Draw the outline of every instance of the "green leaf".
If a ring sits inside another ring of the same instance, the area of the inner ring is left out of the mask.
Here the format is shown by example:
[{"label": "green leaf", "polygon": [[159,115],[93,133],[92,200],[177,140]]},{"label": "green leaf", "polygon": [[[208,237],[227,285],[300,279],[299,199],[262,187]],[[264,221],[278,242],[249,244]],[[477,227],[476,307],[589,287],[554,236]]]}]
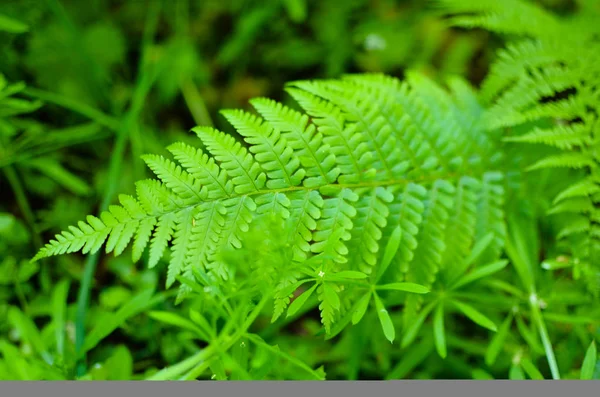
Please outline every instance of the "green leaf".
[{"label": "green leaf", "polygon": [[213,339],[217,338],[215,332],[206,319],[201,313],[193,309],[190,309],[189,313],[190,317],[191,320],[196,324],[208,335]]},{"label": "green leaf", "polygon": [[392,233],[389,239],[385,249],[384,254],[382,259],[376,276],[375,283],[379,281],[389,266],[391,262],[395,256],[399,248],[402,236],[402,231],[400,227],[401,226],[397,226]]},{"label": "green leaf", "polygon": [[10,307],[8,314],[8,320],[13,327],[18,330],[22,340],[30,344],[34,351],[36,351],[48,364],[52,363],[52,358],[48,352],[48,351],[41,334],[33,320],[22,312],[18,307]]},{"label": "green leaf", "polygon": [[512,380],[525,380],[525,375],[520,365],[518,365],[512,364],[509,370],[509,379]]},{"label": "green leaf", "polygon": [[480,368],[475,368],[471,373],[473,379],[476,380],[491,380],[495,379],[491,374],[484,370]]},{"label": "green leaf", "polygon": [[176,327],[188,330],[193,332],[203,340],[208,342],[212,338],[203,330],[191,321],[175,313],[168,312],[164,311],[150,311],[148,314],[150,318],[157,320],[166,324],[172,325]]},{"label": "green leaf", "polygon": [[474,245],[469,256],[467,257],[466,262],[467,265],[470,265],[476,262],[476,261],[486,250],[494,240],[494,232],[490,232],[485,235],[478,241]]},{"label": "green leaf", "polygon": [[398,283],[393,283],[377,286],[376,289],[381,290],[393,290],[402,291],[420,294],[426,294],[430,292],[428,288],[419,284],[406,282],[400,282]]},{"label": "green leaf", "polygon": [[434,349],[434,343],[431,334],[427,333],[423,337],[418,343],[413,344],[403,351],[400,360],[392,370],[388,372],[385,378],[386,380],[399,379],[405,379],[414,369],[428,358]]},{"label": "green leaf", "polygon": [[37,169],[40,173],[46,174],[45,175],[73,193],[80,196],[86,196],[90,194],[91,188],[85,181],[65,168],[56,160],[49,158],[37,158],[28,161],[27,166]]},{"label": "green leaf", "polygon": [[506,260],[502,260],[485,265],[479,267],[461,277],[452,287],[452,289],[457,289],[482,278],[488,276],[497,272],[505,268],[509,261]]},{"label": "green leaf", "polygon": [[414,341],[419,331],[430,312],[434,309],[437,302],[431,302],[430,304],[423,308],[419,314],[409,327],[405,331],[403,338],[401,342],[401,347],[405,348]]},{"label": "green leaf", "polygon": [[265,342],[259,335],[253,334],[246,334],[246,336],[250,341],[256,345],[261,347],[282,358],[289,362],[291,364],[305,371],[313,377],[318,380],[325,380],[325,376],[321,374],[319,370],[314,370],[301,360],[287,353],[280,350],[278,346],[272,346]]},{"label": "green leaf", "polygon": [[104,321],[98,322],[86,337],[85,343],[80,353],[81,355],[93,348],[102,340],[109,335],[115,330],[121,326],[130,318],[138,314],[146,311],[153,306],[164,300],[164,295],[158,295],[153,297],[154,292],[153,289],[148,289],[135,296],[126,304],[116,312],[109,315]]},{"label": "green leaf", "polygon": [[434,314],[433,323],[433,327],[435,346],[438,353],[442,358],[446,358],[447,354],[447,350],[445,334],[444,323],[444,309],[443,304],[439,304],[436,309]]},{"label": "green leaf", "polygon": [[331,285],[327,283],[323,283],[323,291],[325,298],[334,309],[339,310],[340,308],[341,303],[338,295]]},{"label": "green leaf", "polygon": [[24,23],[14,19],[0,13],[0,31],[3,31],[11,33],[23,33],[28,31],[30,27]]},{"label": "green leaf", "polygon": [[532,380],[543,380],[544,378],[540,371],[537,368],[530,359],[526,358],[522,358],[520,364],[523,369]]},{"label": "green leaf", "polygon": [[279,293],[279,295],[283,297],[285,296],[286,297],[290,295],[294,292],[303,284],[309,281],[312,281],[312,279],[306,279],[294,283],[282,289]]},{"label": "green leaf", "polygon": [[593,380],[594,371],[596,367],[597,357],[597,349],[595,341],[593,341],[588,348],[582,365],[580,379],[583,380]]},{"label": "green leaf", "polygon": [[248,373],[248,368],[249,354],[248,343],[246,342],[246,338],[242,338],[239,342],[235,343],[232,349],[232,354],[234,363],[237,363],[236,368],[232,371],[231,380],[252,380]]},{"label": "green leaf", "polygon": [[537,336],[532,332],[521,318],[517,316],[515,320],[517,327],[521,336],[527,343],[529,348],[539,354],[544,354],[545,352],[543,346],[539,342]]},{"label": "green leaf", "polygon": [[109,359],[107,359],[104,366],[107,370],[108,374],[107,375],[106,380],[131,380],[133,371],[133,358],[129,350],[124,345],[120,345],[115,348],[114,352]]},{"label": "green leaf", "polygon": [[479,325],[492,331],[497,331],[497,326],[491,320],[471,306],[457,301],[453,301],[452,303],[466,316],[474,322]]},{"label": "green leaf", "polygon": [[499,330],[494,336],[491,341],[486,352],[485,357],[485,361],[488,366],[493,365],[499,353],[503,346],[509,331],[510,327],[512,323],[512,315],[509,315],[502,324]]},{"label": "green leaf", "polygon": [[287,317],[293,316],[305,303],[316,289],[317,288],[317,284],[314,285],[308,290],[303,293],[294,300],[292,302],[289,306],[287,312]]},{"label": "green leaf", "polygon": [[368,292],[359,300],[355,308],[354,312],[352,316],[352,324],[355,325],[359,323],[364,316],[367,310],[370,300],[371,296],[371,292]]},{"label": "green leaf", "polygon": [[66,315],[68,304],[68,294],[70,283],[68,279],[66,279],[59,282],[54,289],[52,297],[52,313],[55,330],[56,350],[60,356],[65,356],[65,343],[66,321]]},{"label": "green leaf", "polygon": [[222,360],[220,356],[217,356],[211,360],[209,366],[211,370],[213,373],[213,377],[211,377],[211,379],[215,379],[220,381],[225,380],[227,380],[227,376],[226,374],[224,365]]},{"label": "green leaf", "polygon": [[348,279],[363,279],[368,277],[365,273],[357,271],[341,271],[336,273],[332,276],[335,278]]},{"label": "green leaf", "polygon": [[377,294],[374,294],[374,296],[377,313],[385,336],[392,344],[395,338],[395,329],[392,321],[387,310],[385,308],[382,302]]}]

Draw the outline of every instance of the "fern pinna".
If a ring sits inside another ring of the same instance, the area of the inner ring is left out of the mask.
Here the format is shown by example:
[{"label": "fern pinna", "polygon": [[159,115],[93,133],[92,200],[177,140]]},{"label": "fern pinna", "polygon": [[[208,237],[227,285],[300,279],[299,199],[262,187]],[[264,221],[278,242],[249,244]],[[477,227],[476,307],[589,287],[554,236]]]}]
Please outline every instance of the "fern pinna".
[{"label": "fern pinna", "polygon": [[[339,80],[294,82],[286,89],[306,113],[302,113],[263,97],[251,101],[258,115],[236,109],[222,112],[245,142],[210,127],[193,128],[202,145],[198,148],[177,142],[168,148],[175,160],[149,154],[142,158],[159,179],[138,182],[137,197],[120,195],[120,206],[115,205],[98,217],[92,216],[60,234],[40,251],[35,259],[71,252],[94,253],[106,242],[106,252],[122,253],[131,242],[134,262],[149,248],[148,265],[153,268],[171,245],[166,287],[181,279],[179,300],[183,299],[197,283],[209,288],[261,279],[273,287],[274,320],[284,312],[297,288],[306,290],[288,309],[294,312],[316,291],[325,331],[329,334],[337,320],[358,322],[369,304],[370,292],[361,299],[358,290],[374,291],[374,283],[390,293],[398,293],[405,301],[408,315],[413,315],[421,303],[416,293],[424,293],[440,278],[451,279],[467,271],[469,254],[475,242],[487,240],[481,261],[492,260],[498,256],[504,240],[503,199],[503,174],[499,171],[498,134],[483,131],[479,121],[482,111],[471,88],[460,79],[448,80],[449,92],[422,75],[411,73],[405,81],[379,75],[349,76]],[[385,313],[379,293],[372,292],[378,312]],[[380,319],[389,340],[394,338],[382,313]]]},{"label": "fern pinna", "polygon": [[548,145],[556,151],[530,164],[529,170],[565,168],[581,171],[575,179],[567,179],[549,211],[553,215],[568,215],[565,224],[557,237],[565,241],[572,257],[570,261],[576,278],[583,274],[592,292],[600,295],[600,173],[600,155],[598,151],[600,104],[600,28],[597,22],[600,18],[600,8],[597,1],[580,1],[581,11],[568,17],[560,17],[532,2],[519,0],[496,1],[435,0],[450,15],[453,24],[465,27],[481,27],[493,31],[513,35],[513,40],[498,55],[481,87],[481,99],[487,108],[484,125],[490,130],[519,128],[523,134],[509,133],[505,141]]}]

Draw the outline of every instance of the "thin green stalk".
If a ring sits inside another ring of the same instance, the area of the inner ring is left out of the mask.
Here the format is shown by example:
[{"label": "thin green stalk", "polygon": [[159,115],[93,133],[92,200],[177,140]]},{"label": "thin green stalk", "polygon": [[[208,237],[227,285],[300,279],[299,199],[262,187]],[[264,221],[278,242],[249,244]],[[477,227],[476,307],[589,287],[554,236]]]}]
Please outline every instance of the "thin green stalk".
[{"label": "thin green stalk", "polygon": [[532,319],[538,330],[540,334],[546,355],[553,379],[558,380],[560,379],[560,374],[555,356],[548,332],[545,323],[543,319],[536,299],[530,299],[530,303]]},{"label": "thin green stalk", "polygon": [[183,97],[196,125],[203,126],[213,126],[213,123],[211,119],[205,103],[197,88],[192,80],[188,80],[181,84],[181,90]]},{"label": "thin green stalk", "polygon": [[214,354],[216,350],[215,346],[212,344],[198,352],[192,356],[174,365],[164,369],[149,377],[145,380],[155,380],[159,381],[164,380],[170,380],[174,379],[181,374],[191,369],[207,359]]},{"label": "thin green stalk", "polygon": [[[250,314],[242,326],[232,337],[226,338],[225,343],[218,347],[217,351],[227,351],[241,338],[245,336],[247,331],[254,322],[262,310],[268,300],[272,299],[272,294],[266,293]],[[180,380],[191,380],[196,379],[205,371],[209,364],[208,359],[183,376]]]},{"label": "thin green stalk", "polygon": [[214,341],[208,346],[192,356],[174,365],[164,369],[147,378],[147,380],[172,380],[177,378],[189,380],[195,379],[204,372],[209,365],[209,361],[214,354],[218,354],[221,351],[226,351],[234,345],[239,339],[243,337],[260,313],[267,301],[272,298],[272,294],[265,294],[261,300],[249,315],[241,328],[236,331],[232,336],[226,335],[227,330],[224,330],[222,335]]},{"label": "thin green stalk", "polygon": [[34,88],[29,87],[21,91],[26,95],[64,108],[80,114],[99,124],[104,126],[116,133],[120,127],[120,121],[102,112],[95,108],[78,101],[72,99],[58,94]]},{"label": "thin green stalk", "polygon": [[[147,69],[143,67],[143,62],[147,59],[145,55],[149,46],[148,40],[143,41],[143,55],[140,64],[141,74],[137,82],[130,108],[119,128],[117,138],[110,162],[108,176],[108,185],[104,193],[99,212],[105,211],[109,206],[117,190],[124,156],[131,126],[137,119],[143,107],[144,100],[154,80],[148,76]],[[91,287],[99,256],[99,252],[87,257],[84,267],[84,272],[78,295],[75,329],[75,339],[76,355],[79,356],[85,342],[85,322]],[[160,5],[157,1],[149,11],[147,29],[145,37],[153,38],[158,18]],[[76,371],[77,376],[82,376],[86,373],[85,353],[78,363]]]},{"label": "thin green stalk", "polygon": [[12,166],[5,166],[3,171],[11,187],[20,210],[32,234],[33,239],[37,249],[42,248],[42,241],[38,233],[34,215],[26,195],[25,190],[15,170]]},{"label": "thin green stalk", "polygon": [[[20,210],[30,230],[35,248],[38,250],[42,247],[42,240],[38,233],[34,215],[26,195],[25,190],[16,171],[12,166],[9,165],[2,168],[2,170],[6,177],[11,187]],[[42,262],[41,269],[41,279],[42,289],[45,291],[49,291],[50,287],[50,278],[47,267]],[[17,296],[25,312],[29,311],[26,298],[18,281],[15,284],[15,289],[17,293]]]},{"label": "thin green stalk", "polygon": [[312,375],[315,379],[320,380],[324,380],[322,376],[315,371],[305,363],[297,358],[290,355],[272,346],[265,343],[261,338],[256,335],[246,333],[244,336],[253,342],[254,344],[262,346],[274,354],[279,356],[286,360],[291,364],[299,368]]}]

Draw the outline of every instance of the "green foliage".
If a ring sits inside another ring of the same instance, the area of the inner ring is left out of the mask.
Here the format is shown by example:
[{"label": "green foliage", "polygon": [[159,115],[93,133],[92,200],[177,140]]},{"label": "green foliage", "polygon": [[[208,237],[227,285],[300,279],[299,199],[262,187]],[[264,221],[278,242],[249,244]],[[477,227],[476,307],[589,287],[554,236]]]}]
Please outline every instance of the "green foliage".
[{"label": "green foliage", "polygon": [[583,278],[595,295],[600,293],[599,263],[600,255],[598,204],[598,157],[596,151],[600,100],[598,88],[600,81],[598,57],[600,50],[597,39],[598,27],[593,21],[600,16],[598,7],[588,6],[584,11],[568,18],[562,18],[536,5],[520,0],[502,2],[486,1],[470,2],[466,1],[443,0],[438,2],[450,13],[454,24],[467,27],[480,27],[512,36],[506,48],[500,52],[481,88],[481,96],[488,109],[485,118],[487,127],[492,130],[499,128],[515,128],[527,123],[535,123],[520,134],[510,134],[504,139],[509,142],[547,145],[557,149],[528,166],[531,171],[549,168],[568,168],[584,171],[580,176],[560,185],[561,189],[555,197],[548,213],[554,216],[568,216],[569,221],[560,230],[558,237],[567,240],[571,257],[569,261],[576,279]]},{"label": "green foliage", "polygon": [[[406,260],[390,281],[408,281],[429,287],[434,283],[442,266],[464,268],[464,263],[477,236],[476,219],[486,219],[486,230],[493,231],[489,250],[504,240],[502,223],[502,173],[494,170],[497,162],[481,167],[494,157],[494,135],[479,138],[475,145],[463,145],[455,137],[482,132],[463,129],[456,117],[463,102],[475,100],[460,80],[453,83],[464,90],[450,95],[419,75],[412,75],[406,84],[383,76],[356,76],[344,80],[294,83],[291,88],[314,123],[308,124],[308,118],[274,101],[256,100],[258,111],[265,119],[242,111],[222,112],[248,145],[247,149],[231,136],[211,128],[194,128],[206,151],[181,143],[168,147],[178,163],[161,156],[147,155],[143,159],[160,180],[140,182],[136,197],[120,195],[120,204],[62,233],[42,249],[35,259],[78,251],[94,254],[106,242],[105,252],[120,255],[131,242],[133,259],[138,260],[147,245],[151,248],[150,266],[162,257],[167,240],[172,240],[166,286],[170,287],[179,276],[208,287],[239,282],[253,276],[243,271],[237,261],[223,259],[221,252],[227,249],[245,249],[246,242],[240,232],[264,233],[260,225],[282,225],[277,238],[288,247],[278,273],[271,276],[269,281],[278,298],[276,319],[292,292],[284,281],[300,273],[300,281],[314,280],[316,284],[295,301],[294,311],[316,290],[323,324],[328,334],[337,319],[344,316],[358,292],[369,285],[353,285],[329,279],[342,272],[356,271],[365,277],[379,273],[380,241],[387,241],[398,227],[401,235],[397,254]],[[373,295],[386,337],[393,341],[393,326],[377,294]],[[413,208],[413,217],[393,218],[393,209],[405,206]],[[271,262],[270,247],[253,260]],[[459,306],[470,317],[481,318],[478,312],[463,304]],[[441,95],[441,104],[429,104],[427,95]],[[182,300],[191,289],[183,283],[177,300]],[[408,310],[416,310],[419,302],[407,296]],[[485,186],[497,186],[492,199]]]},{"label": "green foliage", "polygon": [[598,125],[598,6],[596,1],[528,0],[337,1],[333,0],[125,2],[50,0],[43,2],[7,2],[0,19],[0,379],[44,380],[215,380],[464,378],[471,379],[599,379],[597,352],[600,289],[596,134]]}]

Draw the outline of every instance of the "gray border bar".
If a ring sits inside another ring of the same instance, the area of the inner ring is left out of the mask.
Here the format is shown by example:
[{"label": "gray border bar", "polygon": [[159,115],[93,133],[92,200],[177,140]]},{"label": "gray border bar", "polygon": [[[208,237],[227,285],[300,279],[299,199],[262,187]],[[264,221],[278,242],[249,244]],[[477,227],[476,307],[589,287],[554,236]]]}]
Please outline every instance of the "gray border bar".
[{"label": "gray border bar", "polygon": [[323,382],[301,381],[254,381],[226,382],[208,381],[162,382],[143,381],[109,382],[70,381],[64,382],[0,382],[0,396],[5,397],[21,396],[25,397],[44,396],[104,397],[109,396],[157,396],[161,397],[198,396],[296,396],[300,397],[319,396],[394,396],[427,397],[441,396],[448,397],[502,397],[517,396],[600,397],[600,381],[532,381],[486,380],[482,381],[464,380],[434,380],[428,381],[404,380],[402,381],[327,381]]}]

